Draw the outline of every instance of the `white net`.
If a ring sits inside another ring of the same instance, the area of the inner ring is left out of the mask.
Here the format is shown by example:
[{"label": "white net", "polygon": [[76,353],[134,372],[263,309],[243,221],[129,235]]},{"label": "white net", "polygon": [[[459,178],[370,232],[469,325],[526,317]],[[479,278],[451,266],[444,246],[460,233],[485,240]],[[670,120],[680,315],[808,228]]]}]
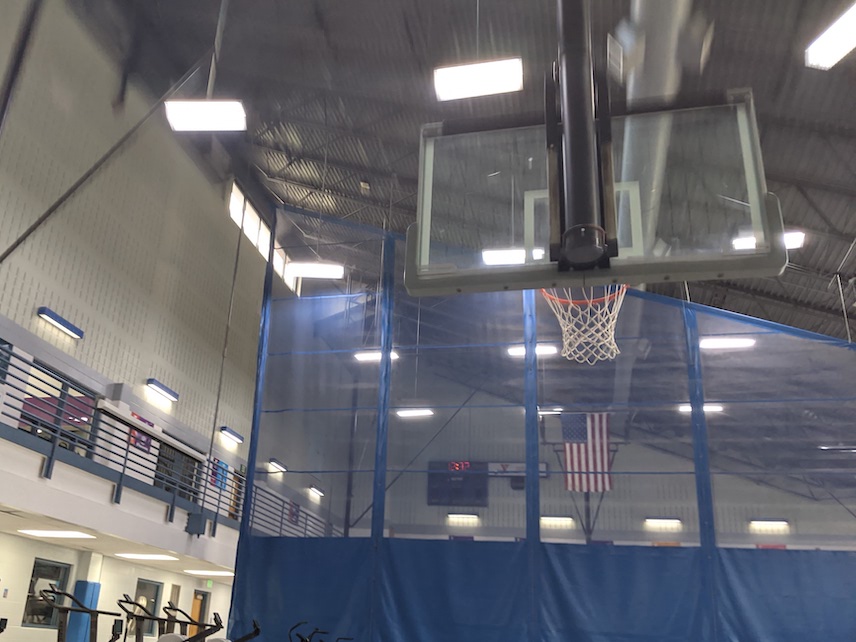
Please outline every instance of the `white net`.
[{"label": "white net", "polygon": [[563,339],[562,355],[567,359],[591,365],[601,361],[614,359],[620,352],[615,340],[615,329],[617,320],[626,292],[626,285],[610,285],[596,288],[552,289],[543,289],[542,293],[559,321],[562,329]]}]

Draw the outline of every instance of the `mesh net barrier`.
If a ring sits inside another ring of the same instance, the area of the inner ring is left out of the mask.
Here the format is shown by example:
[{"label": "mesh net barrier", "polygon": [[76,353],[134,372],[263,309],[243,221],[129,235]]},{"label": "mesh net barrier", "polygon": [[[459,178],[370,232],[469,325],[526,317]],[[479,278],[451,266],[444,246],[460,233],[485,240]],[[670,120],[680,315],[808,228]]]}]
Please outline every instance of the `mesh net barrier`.
[{"label": "mesh net barrier", "polygon": [[627,289],[625,285],[610,285],[601,288],[543,289],[542,294],[549,304],[561,325],[563,338],[562,356],[570,360],[591,365],[601,361],[614,359],[620,352],[615,339],[615,330],[618,317]]}]

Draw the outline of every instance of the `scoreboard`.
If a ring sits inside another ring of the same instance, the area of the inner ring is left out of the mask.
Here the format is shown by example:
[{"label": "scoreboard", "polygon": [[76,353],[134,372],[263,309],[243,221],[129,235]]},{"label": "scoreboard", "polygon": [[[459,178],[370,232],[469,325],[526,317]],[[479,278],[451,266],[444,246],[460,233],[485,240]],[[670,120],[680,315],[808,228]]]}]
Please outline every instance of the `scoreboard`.
[{"label": "scoreboard", "polygon": [[488,506],[488,491],[489,469],[488,462],[465,461],[429,461],[427,500],[428,505],[451,506],[473,506],[484,507]]}]

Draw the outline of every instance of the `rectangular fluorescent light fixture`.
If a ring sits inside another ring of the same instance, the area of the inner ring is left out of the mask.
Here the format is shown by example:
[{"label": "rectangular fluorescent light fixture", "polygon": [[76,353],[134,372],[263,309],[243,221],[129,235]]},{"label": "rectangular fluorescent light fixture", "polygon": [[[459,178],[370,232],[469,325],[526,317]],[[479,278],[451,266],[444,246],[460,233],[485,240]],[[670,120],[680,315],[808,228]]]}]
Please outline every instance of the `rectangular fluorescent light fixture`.
[{"label": "rectangular fluorescent light fixture", "polygon": [[[558,349],[555,345],[547,344],[537,344],[535,352],[539,356],[546,356],[558,354]],[[508,355],[514,357],[524,357],[526,352],[525,346],[512,346],[507,349]]]},{"label": "rectangular fluorescent light fixture", "polygon": [[646,518],[644,521],[644,525],[646,529],[661,532],[671,532],[680,531],[682,528],[682,520],[675,518]]},{"label": "rectangular fluorescent light fixture", "polygon": [[[786,249],[792,250],[801,248],[804,244],[805,240],[805,233],[801,231],[796,230],[784,232],[784,241]],[[757,246],[757,240],[755,236],[736,237],[732,241],[733,250],[754,250]]]},{"label": "rectangular fluorescent light fixture", "polygon": [[[485,265],[490,266],[515,265],[521,265],[526,263],[526,250],[522,248],[510,248],[504,249],[482,250],[482,260]],[[532,248],[532,259],[537,261],[543,259],[546,253],[543,248]]]},{"label": "rectangular fluorescent light fixture", "polygon": [[566,529],[573,528],[574,524],[573,518],[569,517],[547,516],[542,516],[540,519],[541,526],[547,529]]},{"label": "rectangular fluorescent light fixture", "polygon": [[219,428],[221,436],[234,442],[237,444],[242,444],[245,438],[239,433],[226,426],[223,426]]},{"label": "rectangular fluorescent light fixture", "polygon": [[747,237],[738,237],[733,239],[732,242],[733,249],[738,250],[752,250],[756,249],[757,243],[757,239],[753,236],[749,236]]},{"label": "rectangular fluorescent light fixture", "polygon": [[209,577],[233,577],[235,572],[229,571],[223,571],[195,570],[184,570],[185,573],[196,576]]},{"label": "rectangular fluorescent light fixture", "polygon": [[49,530],[27,529],[19,529],[18,532],[25,535],[42,538],[69,539],[95,539],[95,536],[83,532],[71,530]]},{"label": "rectangular fluorescent light fixture", "polygon": [[756,340],[752,338],[742,337],[705,337],[700,340],[699,347],[704,350],[716,350],[749,348],[755,345]]},{"label": "rectangular fluorescent light fixture", "polygon": [[[354,354],[354,358],[360,362],[380,362],[382,357],[382,351],[362,351]],[[391,360],[396,360],[400,357],[395,351],[391,351],[390,356]]]},{"label": "rectangular fluorescent light fixture", "polygon": [[512,248],[508,249],[504,249],[482,250],[482,259],[484,264],[489,266],[510,265],[521,265],[525,263],[526,259],[526,253],[525,249],[519,248]]},{"label": "rectangular fluorescent light fixture", "polygon": [[817,38],[805,51],[805,66],[823,70],[827,70],[835,65],[856,47],[856,4],[854,4]]},{"label": "rectangular fluorescent light fixture", "polygon": [[283,279],[303,278],[312,279],[323,279],[338,280],[344,278],[344,266],[340,264],[316,262],[290,262],[285,265]]},{"label": "rectangular fluorescent light fixture", "polygon": [[82,339],[85,333],[79,328],[46,306],[42,306],[37,309],[37,315],[47,322],[71,337],[77,339]]},{"label": "rectangular fluorescent light fixture", "polygon": [[324,491],[320,488],[312,484],[308,490],[316,496],[320,498],[324,497],[325,495]]},{"label": "rectangular fluorescent light fixture", "polygon": [[275,458],[270,458],[268,462],[270,467],[274,472],[283,473],[287,472],[287,467]]},{"label": "rectangular fluorescent light fixture", "polygon": [[147,386],[170,401],[177,402],[179,398],[179,394],[178,393],[159,381],[153,378],[148,378],[146,382]]},{"label": "rectangular fluorescent light fixture", "polygon": [[450,525],[477,525],[480,519],[477,514],[449,513],[447,516],[447,520]]},{"label": "rectangular fluorescent light fixture", "polygon": [[[721,412],[725,409],[722,405],[716,404],[704,404],[703,409],[705,413],[712,412]],[[683,404],[678,407],[680,412],[685,413],[692,413],[692,406],[689,404]]]},{"label": "rectangular fluorescent light fixture", "polygon": [[165,102],[166,117],[173,131],[186,132],[212,132],[245,131],[247,127],[246,114],[241,101],[231,100],[171,100]]},{"label": "rectangular fluorescent light fixture", "polygon": [[178,561],[179,558],[174,556],[163,554],[149,554],[127,553],[116,553],[116,557],[130,560],[151,561]]},{"label": "rectangular fluorescent light fixture", "polygon": [[561,415],[564,409],[560,407],[555,407],[551,409],[538,410],[538,416],[550,416]]},{"label": "rectangular fluorescent light fixture", "polygon": [[439,101],[453,100],[519,91],[523,89],[523,67],[521,57],[492,61],[436,68],[434,72],[434,81],[436,96]]},{"label": "rectangular fluorescent light fixture", "polygon": [[411,408],[407,409],[402,409],[396,410],[396,415],[401,418],[415,418],[432,416],[435,414],[433,410],[429,408]]},{"label": "rectangular fluorescent light fixture", "polygon": [[786,249],[799,249],[804,245],[805,239],[805,232],[799,231],[789,231],[784,233],[784,237]]},{"label": "rectangular fluorescent light fixture", "polygon": [[790,527],[788,520],[772,519],[768,520],[751,520],[749,523],[749,528],[751,532],[772,534],[781,533],[785,533],[789,531]]}]

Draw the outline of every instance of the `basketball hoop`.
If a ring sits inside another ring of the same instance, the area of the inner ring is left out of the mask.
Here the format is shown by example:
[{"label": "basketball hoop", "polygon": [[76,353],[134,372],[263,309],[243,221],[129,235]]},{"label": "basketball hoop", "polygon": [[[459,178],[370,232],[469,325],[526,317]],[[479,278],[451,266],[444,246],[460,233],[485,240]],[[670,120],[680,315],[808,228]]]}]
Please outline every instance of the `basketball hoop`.
[{"label": "basketball hoop", "polygon": [[[569,289],[541,289],[542,294],[547,301],[562,327],[563,341],[562,356],[570,360],[593,365],[600,361],[614,359],[620,352],[615,340],[615,331],[617,319],[626,293],[627,285],[610,285],[596,288],[588,287]],[[579,294],[581,289],[583,298],[574,298],[573,293]]]}]

